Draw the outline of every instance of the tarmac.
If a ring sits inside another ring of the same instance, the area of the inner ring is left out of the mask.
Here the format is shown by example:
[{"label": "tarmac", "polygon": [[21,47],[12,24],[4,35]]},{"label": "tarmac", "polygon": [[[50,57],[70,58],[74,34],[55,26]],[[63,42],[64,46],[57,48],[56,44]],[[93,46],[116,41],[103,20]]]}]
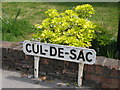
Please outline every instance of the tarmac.
[{"label": "tarmac", "polygon": [[71,84],[65,82],[58,79],[50,80],[44,80],[44,81],[40,79],[34,79],[32,75],[27,75],[29,76],[23,75],[19,72],[14,71],[2,70],[0,68],[0,71],[2,71],[2,76],[0,73],[0,79],[2,79],[2,88],[76,88],[74,89],[81,88],[85,88],[85,90],[90,90],[90,88],[86,86],[81,87],[77,87]]}]

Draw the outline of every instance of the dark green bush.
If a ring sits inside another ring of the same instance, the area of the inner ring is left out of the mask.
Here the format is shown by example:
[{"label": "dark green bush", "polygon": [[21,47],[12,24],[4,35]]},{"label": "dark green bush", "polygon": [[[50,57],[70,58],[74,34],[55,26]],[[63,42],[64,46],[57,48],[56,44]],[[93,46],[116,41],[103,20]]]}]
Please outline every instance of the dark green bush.
[{"label": "dark green bush", "polygon": [[96,37],[92,42],[92,47],[90,48],[94,48],[96,51],[98,56],[105,56],[109,58],[118,58],[117,53],[116,55],[117,50],[116,47],[117,40],[115,36],[109,31],[104,27],[104,28],[98,25],[97,26],[95,30],[95,34],[96,32],[95,37]]}]

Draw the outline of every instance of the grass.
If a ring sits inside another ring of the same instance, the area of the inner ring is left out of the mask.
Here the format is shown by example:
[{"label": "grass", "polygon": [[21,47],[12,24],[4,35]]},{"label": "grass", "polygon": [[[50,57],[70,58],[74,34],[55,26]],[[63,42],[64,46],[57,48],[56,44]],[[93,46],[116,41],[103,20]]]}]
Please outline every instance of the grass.
[{"label": "grass", "polygon": [[[17,9],[21,9],[21,12],[19,16],[18,15],[18,20],[20,21],[19,24],[21,24],[23,23],[19,20],[29,21],[27,22],[31,25],[33,25],[38,23],[40,24],[45,17],[45,16],[44,12],[48,9],[52,8],[56,8],[57,10],[61,12],[67,9],[72,9],[72,7],[82,4],[87,4],[85,3],[79,2],[81,3],[75,2],[70,3],[66,2],[51,3],[45,2],[3,2],[2,4],[2,8],[6,14],[9,18],[14,19],[17,11],[19,10]],[[92,7],[94,7],[96,11],[95,15],[91,18],[91,20],[105,28],[112,33],[113,33],[113,37],[114,35],[116,39],[117,34],[118,22],[118,3],[111,3],[109,2],[105,3],[91,2],[93,3],[88,3],[94,6]],[[7,40],[14,41],[18,41],[26,39],[26,37],[22,37],[21,39],[19,35],[17,40],[13,39],[12,40],[8,39],[4,39]],[[25,27],[27,26],[23,25],[23,29],[27,29]],[[10,34],[8,37],[5,38],[9,38]],[[28,29],[30,29],[29,27]],[[4,15],[3,16],[4,18]],[[33,32],[34,34],[34,31]]]}]

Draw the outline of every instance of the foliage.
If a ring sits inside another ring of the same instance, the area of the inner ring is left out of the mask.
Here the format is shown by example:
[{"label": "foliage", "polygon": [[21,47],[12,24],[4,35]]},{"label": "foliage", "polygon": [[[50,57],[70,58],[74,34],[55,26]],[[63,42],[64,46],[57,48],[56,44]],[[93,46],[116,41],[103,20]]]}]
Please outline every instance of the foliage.
[{"label": "foliage", "polygon": [[[98,25],[97,26],[95,29],[95,38],[98,44],[99,45],[103,45],[104,46],[112,42],[110,41],[112,40],[113,36],[110,31],[108,32],[105,27],[102,27]],[[94,41],[94,43],[95,43],[95,42]]]},{"label": "foliage", "polygon": [[116,37],[111,34],[111,32],[109,32],[106,30],[107,29],[102,27],[98,25],[97,26],[95,29],[95,39],[93,39],[92,43],[92,47],[90,47],[96,50],[94,51],[96,51],[98,56],[105,56],[109,58],[118,58],[116,44],[117,46],[116,42],[117,43]]},{"label": "foliage", "polygon": [[67,10],[61,13],[60,13],[55,9],[49,9],[49,10],[45,12],[47,17],[45,20],[44,19],[41,25],[38,24],[34,26],[38,31],[38,33],[34,35],[33,36],[34,39],[38,41],[50,43],[59,44],[74,46],[79,47],[87,47],[91,46],[91,42],[94,37],[94,29],[96,26],[93,22],[88,19],[93,15],[95,11],[91,5],[87,4],[83,5],[79,5],[74,8],[71,10]]},{"label": "foliage", "polygon": [[[3,2],[2,5],[2,9],[4,9],[4,11],[2,11],[2,17],[5,19],[9,20],[11,24],[13,22],[16,16],[16,12],[18,12],[18,8],[22,9],[15,23],[14,28],[13,27],[9,30],[11,30],[11,33],[6,32],[5,33],[3,27],[4,28],[8,26],[3,22],[2,23],[2,30],[4,33],[2,33],[3,37],[2,36],[3,40],[12,41],[17,41],[27,40],[31,38],[31,35],[33,35],[33,33],[42,33],[42,27],[41,29],[39,28],[35,31],[33,32],[31,29],[31,25],[37,24],[35,23],[41,24],[41,21],[46,18],[45,17],[44,12],[49,9],[51,8],[55,8],[60,12],[66,11],[64,10],[67,9],[72,9],[72,7],[83,4],[86,4],[86,2],[54,2],[49,3],[51,2],[46,3],[42,2],[35,2],[31,3],[27,2],[26,3],[22,2],[17,3],[15,2]],[[97,55],[116,58],[116,44],[118,28],[118,3],[108,2],[98,3],[100,2],[87,2],[87,3],[92,5],[94,7],[95,11],[95,15],[92,15],[94,16],[87,18],[94,22],[98,24],[96,28],[94,30],[96,31],[94,32],[96,36],[95,37],[92,41],[92,47],[89,47],[95,49],[97,53]],[[4,17],[4,13],[9,17]],[[20,34],[15,34],[15,33],[23,32]],[[38,29],[39,31],[39,32],[37,31]],[[37,34],[40,35],[42,34]],[[112,19],[113,18],[115,19]]]},{"label": "foliage", "polygon": [[3,11],[3,17],[1,18],[2,22],[2,31],[3,35],[2,39],[6,41],[13,41],[17,40],[18,42],[18,39],[22,39],[25,35],[27,33],[31,33],[32,32],[31,25],[27,22],[29,21],[23,20],[18,19],[18,18],[20,14],[20,10],[19,8],[16,14],[14,19],[9,18],[6,14],[4,10]]}]

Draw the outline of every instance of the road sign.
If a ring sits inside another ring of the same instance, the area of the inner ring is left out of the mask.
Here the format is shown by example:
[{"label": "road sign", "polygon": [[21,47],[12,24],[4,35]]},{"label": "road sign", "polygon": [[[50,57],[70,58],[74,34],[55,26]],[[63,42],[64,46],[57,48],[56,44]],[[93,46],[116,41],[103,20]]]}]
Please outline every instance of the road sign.
[{"label": "road sign", "polygon": [[62,45],[52,44],[47,43],[43,43],[32,41],[24,41],[23,46],[23,52],[28,55],[38,56],[50,58],[61,60],[74,62],[79,63],[90,64],[94,64],[96,59],[96,52],[92,49],[85,48],[81,47],[75,47]]},{"label": "road sign", "polygon": [[81,47],[75,47],[62,45],[54,44],[44,43],[33,41],[29,41],[27,40],[23,42],[23,51],[26,55],[30,55],[34,56],[34,77],[37,78],[38,78],[38,74],[39,62],[40,57],[54,58],[52,59],[54,59],[67,61],[79,63],[78,74],[78,86],[82,87],[81,86],[82,84],[82,80],[83,72],[84,64],[94,64],[96,60],[96,52],[92,49]]}]

